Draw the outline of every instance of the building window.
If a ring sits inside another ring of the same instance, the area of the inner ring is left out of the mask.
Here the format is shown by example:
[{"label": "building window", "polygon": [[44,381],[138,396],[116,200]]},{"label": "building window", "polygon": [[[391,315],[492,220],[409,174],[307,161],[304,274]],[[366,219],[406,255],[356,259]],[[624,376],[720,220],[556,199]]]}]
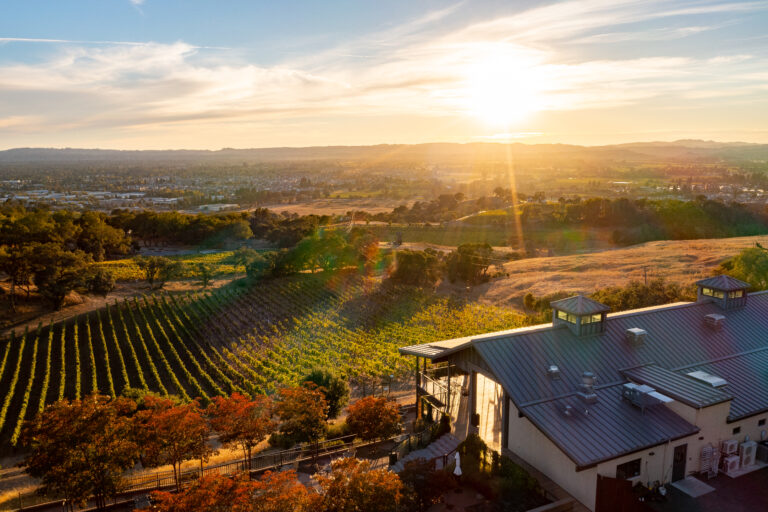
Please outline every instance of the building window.
[{"label": "building window", "polygon": [[617,466],[616,475],[616,479],[629,479],[640,475],[641,467],[641,459],[639,458]]},{"label": "building window", "polygon": [[713,288],[702,287],[702,295],[709,296],[719,299],[723,299],[725,296],[724,292],[717,290],[711,289]]},{"label": "building window", "polygon": [[745,295],[743,290],[735,290],[737,291],[732,291],[728,293],[728,298],[730,299],[741,298]]},{"label": "building window", "polygon": [[732,430],[732,434],[735,435],[739,434],[741,431],[741,427],[737,427]]},{"label": "building window", "polygon": [[760,419],[758,422],[758,426],[764,426],[766,423],[766,419]]},{"label": "building window", "polygon": [[594,314],[592,315],[583,316],[582,319],[582,324],[587,324],[601,322],[602,320],[602,315],[600,314]]},{"label": "building window", "polygon": [[577,318],[575,315],[568,313],[564,311],[557,310],[557,318],[573,324],[575,324],[577,320]]}]

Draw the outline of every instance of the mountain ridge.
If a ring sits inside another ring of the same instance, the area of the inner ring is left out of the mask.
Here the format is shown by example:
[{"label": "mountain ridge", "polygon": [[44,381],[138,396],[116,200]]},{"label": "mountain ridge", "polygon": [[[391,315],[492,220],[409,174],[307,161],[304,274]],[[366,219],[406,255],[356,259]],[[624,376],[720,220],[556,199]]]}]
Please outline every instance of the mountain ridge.
[{"label": "mountain ridge", "polygon": [[228,160],[264,162],[279,161],[365,160],[374,159],[433,162],[471,160],[506,160],[509,156],[526,158],[545,157],[578,158],[635,162],[648,162],[660,158],[666,161],[768,160],[768,144],[737,142],[725,142],[685,139],[671,142],[655,141],[596,146],[584,146],[558,143],[536,144],[490,142],[399,144],[383,144],[360,146],[337,145],[333,146],[242,148],[224,148],[217,150],[174,149],[168,150],[131,150],[68,148],[14,148],[0,151],[0,164],[45,163],[125,162],[191,162]]}]

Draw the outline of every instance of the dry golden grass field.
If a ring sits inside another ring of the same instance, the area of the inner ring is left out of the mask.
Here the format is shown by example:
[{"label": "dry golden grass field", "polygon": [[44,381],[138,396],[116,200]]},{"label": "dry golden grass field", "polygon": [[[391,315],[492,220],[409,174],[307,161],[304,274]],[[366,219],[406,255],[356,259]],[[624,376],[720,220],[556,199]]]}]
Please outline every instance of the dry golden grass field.
[{"label": "dry golden grass field", "polygon": [[321,199],[298,203],[265,205],[264,207],[269,209],[277,213],[288,212],[303,215],[313,214],[322,215],[343,215],[350,211],[365,211],[372,214],[390,212],[396,207],[402,204],[410,204],[413,200],[401,200],[381,198],[355,199]]},{"label": "dry golden grass field", "polygon": [[600,287],[625,285],[631,280],[643,280],[645,270],[649,280],[658,277],[686,286],[710,274],[722,261],[757,242],[768,245],[768,236],[676,241],[656,241],[629,247],[575,255],[531,258],[504,264],[504,270],[510,276],[496,279],[471,291],[471,297],[485,302],[521,308],[523,296],[529,292],[539,296],[557,292],[580,292],[589,293]]}]

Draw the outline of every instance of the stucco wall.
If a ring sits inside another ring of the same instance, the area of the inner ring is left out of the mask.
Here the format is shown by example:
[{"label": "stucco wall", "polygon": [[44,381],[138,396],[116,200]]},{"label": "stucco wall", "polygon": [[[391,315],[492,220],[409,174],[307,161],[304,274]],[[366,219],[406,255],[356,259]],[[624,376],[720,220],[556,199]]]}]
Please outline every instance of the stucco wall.
[{"label": "stucco wall", "polygon": [[599,464],[599,466],[576,472],[576,465],[526,418],[520,418],[514,404],[510,403],[509,449],[545,474],[592,511],[595,506],[596,478],[598,474],[615,478],[617,465],[641,458],[641,475],[631,480],[646,483],[657,481],[670,481],[674,447],[695,440],[695,436],[660,445]]},{"label": "stucco wall", "polygon": [[478,430],[479,435],[491,449],[500,452],[502,444],[502,420],[503,390],[502,386],[491,379],[481,374],[477,374],[477,411],[480,415],[480,422]]},{"label": "stucco wall", "polygon": [[[711,444],[719,449],[720,443],[725,440],[735,439],[740,443],[745,441],[747,435],[752,440],[761,440],[761,431],[765,430],[768,437],[768,425],[758,426],[759,419],[768,419],[768,413],[755,416],[732,423],[726,422],[730,409],[730,402],[726,402],[698,410],[676,401],[666,405],[688,421],[698,426],[701,430],[699,434],[691,439],[688,448],[688,460],[686,470],[687,474],[699,472],[701,464],[701,450],[706,444]],[[734,428],[742,428],[738,434],[733,433]]]}]

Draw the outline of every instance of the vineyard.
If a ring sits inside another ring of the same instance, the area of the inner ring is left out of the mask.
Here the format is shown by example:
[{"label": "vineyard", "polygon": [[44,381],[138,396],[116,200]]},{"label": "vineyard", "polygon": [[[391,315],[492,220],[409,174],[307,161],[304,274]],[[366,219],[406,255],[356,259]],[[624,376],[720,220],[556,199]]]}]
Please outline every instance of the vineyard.
[{"label": "vineyard", "polygon": [[412,362],[398,356],[398,346],[508,328],[521,324],[522,318],[509,310],[481,304],[454,300],[414,289],[392,288],[352,273],[334,274],[305,274],[248,285],[243,280],[214,291],[177,294],[159,293],[131,299],[58,324],[43,325],[0,342],[0,452],[17,445],[23,421],[34,417],[45,405],[62,398],[78,398],[95,391],[113,396],[130,387],[189,398],[200,397],[205,404],[212,396],[234,392],[270,393],[283,384],[294,384],[313,367],[332,368],[347,375],[353,384],[362,385],[394,375],[397,379],[410,373]]},{"label": "vineyard", "polygon": [[[220,277],[244,272],[244,267],[233,262],[233,251],[221,251],[223,252],[197,253],[169,257],[170,259],[178,261],[185,265],[179,278],[193,278],[200,277],[196,265],[200,264],[207,264],[212,267],[214,277]],[[117,281],[136,281],[144,279],[145,274],[139,267],[134,259],[130,258],[111,260],[97,263],[99,267],[109,270]]]}]

